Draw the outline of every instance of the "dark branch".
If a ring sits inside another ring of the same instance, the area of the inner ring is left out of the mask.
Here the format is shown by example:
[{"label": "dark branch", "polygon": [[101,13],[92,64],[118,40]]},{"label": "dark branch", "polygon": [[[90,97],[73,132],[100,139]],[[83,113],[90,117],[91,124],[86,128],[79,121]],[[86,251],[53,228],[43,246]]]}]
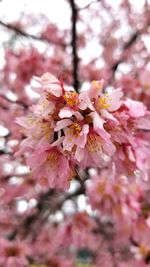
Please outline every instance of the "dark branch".
[{"label": "dark branch", "polygon": [[59,46],[65,47],[70,44],[63,44],[59,42],[55,41],[54,40],[50,41],[43,37],[33,35],[23,31],[24,30],[20,29],[16,26],[8,23],[4,23],[4,22],[0,20],[0,25],[10,30],[15,32],[17,34],[22,36],[26,38],[30,38],[34,40],[39,41],[46,42],[47,44],[51,44],[49,43]]},{"label": "dark branch", "polygon": [[125,50],[129,48],[131,46],[133,45],[131,44],[134,44],[138,38],[140,34],[140,32],[138,31],[134,33],[131,37],[127,43],[125,43],[123,49]]},{"label": "dark branch", "polygon": [[88,8],[92,5],[97,3],[101,1],[102,0],[93,0],[95,1],[91,1],[90,3],[83,7],[79,8],[78,7],[78,11],[80,11],[84,10]]},{"label": "dark branch", "polygon": [[125,43],[122,50],[123,50],[122,57],[112,65],[111,69],[113,73],[112,74],[112,79],[118,67],[123,61],[123,56],[126,50],[129,48],[135,43],[139,36],[139,32],[138,31],[134,33],[131,37],[128,42]]},{"label": "dark branch", "polygon": [[73,85],[75,90],[78,91],[79,89],[79,84],[78,73],[79,61],[77,53],[77,21],[78,13],[77,8],[75,4],[74,0],[69,0],[72,12],[72,38],[71,42],[72,48],[72,56],[73,72]]},{"label": "dark branch", "polygon": [[[25,108],[23,109],[28,109],[29,107],[26,103],[21,100],[18,100],[14,101],[10,99],[9,100],[6,96],[2,95],[0,97],[6,100],[8,103],[13,104],[17,104],[22,106],[23,107]],[[10,108],[10,104],[8,109],[5,105],[4,107],[2,106],[4,109],[9,110]]]},{"label": "dark branch", "polygon": [[[32,233],[35,239],[36,237],[36,231],[34,231],[34,224],[37,222],[42,223],[42,226],[46,220],[47,222],[47,215],[45,219],[44,216],[45,211],[48,211],[48,216],[51,214],[55,213],[56,210],[61,210],[62,206],[63,206],[64,202],[70,199],[73,199],[78,196],[82,194],[85,194],[85,189],[84,180],[83,183],[76,191],[72,193],[68,193],[63,195],[62,192],[58,192],[53,189],[48,190],[46,193],[40,194],[38,199],[38,203],[36,207],[37,211],[35,214],[27,216],[21,224],[17,226],[17,227],[8,237],[9,240],[14,240],[20,232],[25,236],[26,236],[32,232]],[[85,180],[89,178],[87,176]]]},{"label": "dark branch", "polygon": [[[113,64],[111,68],[112,74],[111,78],[110,78],[109,82],[111,82],[114,77],[114,75],[118,67],[124,60],[124,55],[127,50],[133,46],[131,45],[135,45],[133,44],[138,40],[141,35],[143,31],[143,29],[139,31],[138,29],[134,34],[133,32],[133,34],[129,40],[123,45],[122,52],[123,50],[121,57]],[[150,23],[150,21],[149,21],[146,27],[147,28],[149,27]]]}]

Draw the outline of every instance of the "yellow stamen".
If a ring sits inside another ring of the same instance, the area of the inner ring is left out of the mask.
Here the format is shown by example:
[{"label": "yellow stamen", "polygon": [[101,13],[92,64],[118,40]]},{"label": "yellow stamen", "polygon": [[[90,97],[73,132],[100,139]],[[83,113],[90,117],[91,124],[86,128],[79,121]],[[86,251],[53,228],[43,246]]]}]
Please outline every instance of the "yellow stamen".
[{"label": "yellow stamen", "polygon": [[146,257],[148,255],[149,251],[149,249],[143,244],[141,244],[139,248],[139,250],[143,257]]},{"label": "yellow stamen", "polygon": [[64,100],[65,100],[68,106],[73,107],[77,107],[77,106],[79,103],[78,93],[74,92],[66,92],[64,96]]},{"label": "yellow stamen", "polygon": [[35,136],[40,137],[44,136],[46,139],[47,139],[51,138],[53,133],[52,132],[52,128],[51,130],[50,123],[48,122],[37,122],[37,126],[39,127],[39,131],[36,132]]},{"label": "yellow stamen", "polygon": [[28,117],[27,120],[27,124],[30,126],[34,125],[35,123],[36,125],[36,119],[32,117]]},{"label": "yellow stamen", "polygon": [[121,193],[122,189],[121,185],[117,184],[115,184],[114,187],[114,191],[117,193]]},{"label": "yellow stamen", "polygon": [[86,146],[89,152],[97,152],[101,150],[101,140],[99,136],[97,134],[93,133],[91,134],[89,134],[87,140]]},{"label": "yellow stamen", "polygon": [[78,136],[80,135],[81,131],[82,130],[80,125],[76,122],[72,123],[72,125],[70,126],[70,130],[73,135]]},{"label": "yellow stamen", "polygon": [[106,108],[110,107],[111,104],[110,103],[111,97],[110,99],[109,94],[105,93],[107,94],[105,94],[101,96],[100,97],[97,102],[96,105],[98,109],[108,109]]},{"label": "yellow stamen", "polygon": [[53,151],[49,153],[47,157],[47,159],[55,162],[58,158],[58,156],[56,152],[54,151]]},{"label": "yellow stamen", "polygon": [[40,105],[43,109],[46,109],[48,107],[49,103],[49,99],[46,95],[46,99],[43,100]]},{"label": "yellow stamen", "polygon": [[[54,96],[52,93],[48,92],[46,95],[46,100],[49,101],[53,100]],[[45,102],[46,102],[46,101],[45,100]]]},{"label": "yellow stamen", "polygon": [[58,155],[57,151],[52,151],[54,150],[50,151],[47,157],[48,162],[51,168],[56,168],[58,164],[59,160],[58,159]]},{"label": "yellow stamen", "polygon": [[100,183],[97,188],[97,193],[103,194],[105,191],[106,184],[104,183]]},{"label": "yellow stamen", "polygon": [[92,82],[92,86],[99,90],[103,89],[102,88],[102,84],[101,81],[99,81],[93,80]]},{"label": "yellow stamen", "polygon": [[145,90],[149,90],[150,88],[150,84],[146,83],[143,85],[143,89]]}]

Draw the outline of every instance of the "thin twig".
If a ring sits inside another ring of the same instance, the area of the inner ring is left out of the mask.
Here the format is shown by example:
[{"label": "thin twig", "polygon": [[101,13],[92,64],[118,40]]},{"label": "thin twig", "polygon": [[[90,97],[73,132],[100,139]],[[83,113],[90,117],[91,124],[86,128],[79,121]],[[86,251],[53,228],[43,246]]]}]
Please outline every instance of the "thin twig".
[{"label": "thin twig", "polygon": [[101,1],[102,0],[93,0],[95,1],[91,1],[90,3],[83,7],[79,8],[78,7],[78,11],[80,11],[84,10],[88,8],[92,5],[97,3]]},{"label": "thin twig", "polygon": [[[114,77],[115,73],[118,68],[118,67],[124,60],[124,55],[127,50],[133,46],[131,45],[135,45],[133,44],[138,40],[141,35],[143,31],[143,29],[139,30],[141,31],[137,30],[136,33],[135,31],[129,40],[123,45],[122,52],[123,50],[121,57],[113,64],[111,68],[112,74],[111,78],[110,78],[109,82],[111,82]],[[149,21],[146,26],[147,29],[150,25],[150,21]],[[143,28],[145,29],[145,25]]]},{"label": "thin twig", "polygon": [[58,46],[65,47],[68,45],[70,44],[63,44],[59,42],[53,40],[51,41],[46,39],[46,38],[38,36],[36,36],[32,34],[25,32],[21,29],[20,29],[14,25],[10,24],[11,23],[6,23],[0,20],[0,25],[8,29],[13,31],[17,34],[22,36],[26,38],[30,38],[34,40],[39,41],[45,42],[49,44],[50,44],[50,43]]}]

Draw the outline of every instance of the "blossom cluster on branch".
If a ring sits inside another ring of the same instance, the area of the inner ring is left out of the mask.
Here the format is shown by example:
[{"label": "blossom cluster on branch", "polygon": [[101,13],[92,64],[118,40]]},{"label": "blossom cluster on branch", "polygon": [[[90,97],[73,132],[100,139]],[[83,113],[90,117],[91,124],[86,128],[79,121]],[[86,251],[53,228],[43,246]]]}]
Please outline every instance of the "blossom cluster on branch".
[{"label": "blossom cluster on branch", "polygon": [[[31,1],[21,0],[25,3],[12,11],[18,11],[22,8],[22,12],[13,18],[13,14],[7,14],[7,1],[0,1],[0,24],[1,42],[0,51],[1,55],[0,72],[0,267],[150,267],[150,129],[150,83],[149,40],[150,12],[148,0],[137,1],[125,0],[114,1],[110,0],[91,0],[87,5],[82,1],[75,0],[49,1],[46,8],[46,1]],[[36,87],[32,88],[37,94],[31,91],[32,80]],[[30,7],[35,4],[33,10],[29,13]],[[41,4],[40,14],[36,12]],[[47,7],[48,17],[44,13]]]},{"label": "blossom cluster on branch", "polygon": [[103,92],[103,81],[93,81],[88,90],[78,93],[72,90],[66,89],[62,81],[58,79],[50,73],[46,73],[39,77],[34,78],[40,85],[33,89],[40,95],[38,102],[30,108],[30,114],[26,117],[21,117],[17,119],[17,123],[21,125],[23,133],[26,137],[22,142],[19,154],[25,153],[27,157],[27,163],[32,170],[33,177],[50,188],[69,189],[70,182],[76,174],[76,167],[84,169],[90,167],[100,168],[109,166],[115,174],[126,175],[129,177],[140,176],[143,180],[148,180],[149,152],[149,145],[148,140],[144,139],[144,135],[141,130],[149,130],[149,123],[148,119],[149,113],[143,103],[129,99],[123,98],[123,94],[121,89],[115,89],[109,92]]}]

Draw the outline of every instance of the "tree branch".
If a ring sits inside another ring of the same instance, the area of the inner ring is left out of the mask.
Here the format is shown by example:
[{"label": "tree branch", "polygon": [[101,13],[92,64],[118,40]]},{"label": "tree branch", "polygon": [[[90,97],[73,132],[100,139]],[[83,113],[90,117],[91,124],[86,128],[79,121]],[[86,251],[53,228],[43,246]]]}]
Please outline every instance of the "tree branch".
[{"label": "tree branch", "polygon": [[34,232],[34,224],[37,222],[44,224],[44,223],[49,218],[44,218],[44,215],[45,211],[50,211],[47,213],[49,217],[49,215],[55,213],[56,210],[60,210],[62,207],[65,201],[72,199],[82,194],[85,194],[85,188],[84,183],[78,188],[72,193],[68,193],[64,195],[62,193],[58,192],[53,189],[51,189],[46,192],[39,195],[38,203],[36,207],[37,211],[36,214],[31,215],[27,216],[21,224],[17,226],[17,227],[8,237],[9,240],[14,240],[20,232],[25,236],[29,234],[31,229],[34,237],[33,239],[36,238],[36,232]]},{"label": "tree branch", "polygon": [[75,90],[78,91],[79,89],[79,84],[78,73],[79,61],[77,53],[77,23],[78,11],[76,6],[74,0],[69,0],[72,12],[72,38],[71,42],[72,48],[72,56],[73,72],[72,70],[73,74],[73,85]]},{"label": "tree branch", "polygon": [[101,1],[102,0],[93,0],[95,1],[91,1],[90,3],[83,7],[79,8],[78,7],[78,11],[80,11],[84,10],[88,8],[92,5],[97,3]]},{"label": "tree branch", "polygon": [[65,47],[70,44],[61,44],[60,42],[54,41],[55,40],[50,41],[43,37],[33,35],[23,31],[24,30],[20,29],[16,26],[9,23],[6,23],[0,20],[0,25],[8,29],[9,30],[13,31],[17,34],[22,36],[26,38],[30,38],[34,40],[39,41],[45,42],[49,44],[50,44],[50,43],[58,46]]},{"label": "tree branch", "polygon": [[[127,50],[128,49],[137,41],[143,31],[144,28],[145,30],[145,26],[144,25],[143,29],[139,30],[141,31],[138,30],[134,33],[133,34],[129,40],[125,43],[122,50],[123,50],[122,54],[120,58],[120,59],[113,64],[111,68],[112,74],[111,78],[110,79],[110,83],[114,77],[114,75],[118,67],[124,60],[124,55]],[[150,21],[149,21],[146,26],[147,29],[150,25]]]}]

